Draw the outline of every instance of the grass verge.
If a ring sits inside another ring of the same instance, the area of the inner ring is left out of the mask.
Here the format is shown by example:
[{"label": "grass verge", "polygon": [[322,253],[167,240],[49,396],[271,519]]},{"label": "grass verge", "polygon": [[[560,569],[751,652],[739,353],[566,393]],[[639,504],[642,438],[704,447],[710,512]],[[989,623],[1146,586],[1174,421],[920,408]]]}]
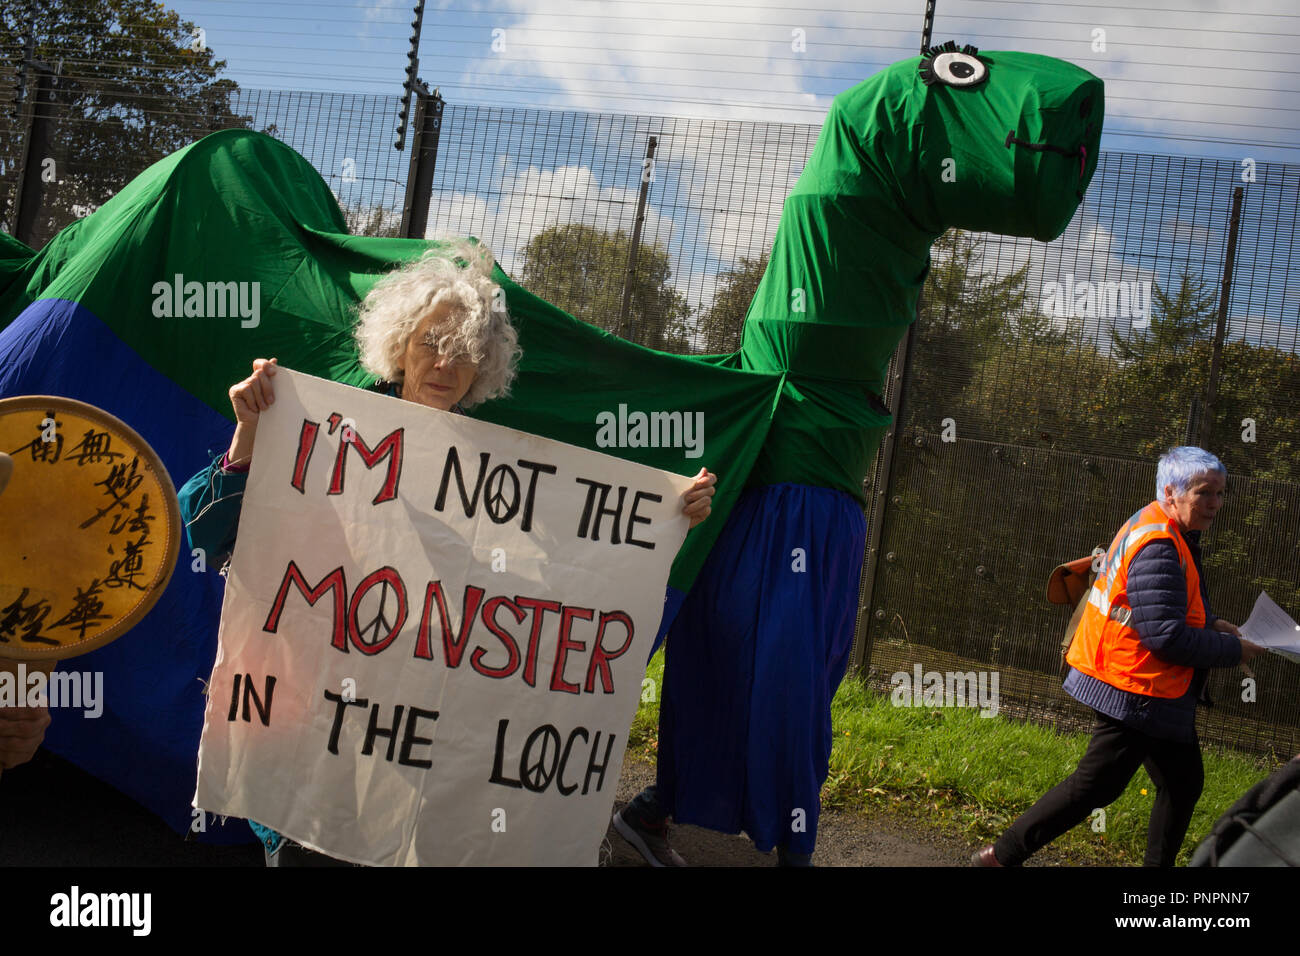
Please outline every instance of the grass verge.
[{"label": "grass verge", "polygon": [[[822,792],[823,807],[862,812],[887,812],[942,829],[969,842],[991,842],[1022,812],[1074,770],[1090,738],[1084,733],[1059,733],[1050,728],[1000,717],[982,718],[976,709],[894,707],[888,695],[877,693],[850,676],[843,682],[832,703],[834,742],[828,777]],[[1145,770],[1140,770],[1119,800],[1105,809],[1104,819],[1087,820],[1054,842],[1053,847],[1072,863],[1099,865],[1140,865],[1145,851],[1147,824],[1156,792]],[[1291,756],[1257,757],[1203,745],[1205,786],[1178,860],[1183,865],[1218,817],[1251,786]],[[652,659],[629,737],[629,749],[639,758],[654,761],[658,747],[658,703],[664,665],[662,651]]]}]

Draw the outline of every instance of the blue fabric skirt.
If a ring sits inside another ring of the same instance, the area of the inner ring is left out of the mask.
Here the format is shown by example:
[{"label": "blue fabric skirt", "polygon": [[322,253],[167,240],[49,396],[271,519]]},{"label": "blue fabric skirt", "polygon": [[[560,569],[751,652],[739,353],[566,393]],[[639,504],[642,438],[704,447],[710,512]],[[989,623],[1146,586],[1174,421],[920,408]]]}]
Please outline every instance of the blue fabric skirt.
[{"label": "blue fabric skirt", "polygon": [[674,820],[731,833],[746,832],[762,853],[783,844],[790,853],[813,853],[821,798],[832,746],[830,702],[846,670],[852,642],[867,524],[858,502],[842,491],[792,484],[779,484],[746,490],[668,630],[660,725],[657,799]]}]

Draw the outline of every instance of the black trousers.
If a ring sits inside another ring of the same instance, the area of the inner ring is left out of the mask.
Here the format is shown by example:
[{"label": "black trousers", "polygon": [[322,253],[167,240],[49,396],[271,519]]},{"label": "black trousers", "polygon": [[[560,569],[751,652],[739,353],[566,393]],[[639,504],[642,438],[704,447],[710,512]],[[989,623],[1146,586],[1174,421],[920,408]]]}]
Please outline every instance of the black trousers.
[{"label": "black trousers", "polygon": [[1199,740],[1187,743],[1158,739],[1132,729],[1096,711],[1096,722],[1086,751],[1074,773],[1043,796],[1005,832],[995,845],[995,855],[1002,865],[1020,865],[1026,858],[1090,816],[1093,810],[1107,806],[1120,797],[1140,766],[1145,767],[1157,791],[1148,827],[1148,837],[1144,866],[1172,866],[1185,836],[1204,781]]}]

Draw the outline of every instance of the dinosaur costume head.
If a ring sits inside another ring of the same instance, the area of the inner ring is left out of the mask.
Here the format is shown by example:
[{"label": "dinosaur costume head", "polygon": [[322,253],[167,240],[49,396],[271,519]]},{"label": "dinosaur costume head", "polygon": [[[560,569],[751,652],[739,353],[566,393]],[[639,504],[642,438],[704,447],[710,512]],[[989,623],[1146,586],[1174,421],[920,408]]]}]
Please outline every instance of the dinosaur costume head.
[{"label": "dinosaur costume head", "polygon": [[892,66],[835,97],[814,150],[784,207],[768,266],[747,314],[741,353],[742,368],[785,374],[783,399],[752,481],[821,484],[857,494],[888,420],[871,401],[882,392],[889,359],[915,315],[934,240],[950,227],[1052,240],[1066,229],[1096,168],[1103,112],[1103,82],[1075,65],[1048,57],[1016,52],[982,53],[950,43]]},{"label": "dinosaur costume head", "polygon": [[873,143],[893,169],[904,205],[919,222],[932,228],[954,227],[1052,241],[1065,230],[1095,170],[1104,108],[1102,81],[1074,65],[1040,55],[1015,52],[978,53],[972,46],[959,49],[951,42],[919,58],[898,63],[858,89],[869,96],[871,83],[878,84],[878,95],[896,104],[886,123],[903,124],[898,135],[873,136]]},{"label": "dinosaur costume head", "polygon": [[836,97],[795,195],[813,193],[846,201],[886,202],[922,232],[937,235],[952,227],[1053,241],[1065,230],[1095,171],[1104,110],[1103,81],[1071,63],[1040,55],[1016,52],[983,52],[951,42],[889,67]]}]

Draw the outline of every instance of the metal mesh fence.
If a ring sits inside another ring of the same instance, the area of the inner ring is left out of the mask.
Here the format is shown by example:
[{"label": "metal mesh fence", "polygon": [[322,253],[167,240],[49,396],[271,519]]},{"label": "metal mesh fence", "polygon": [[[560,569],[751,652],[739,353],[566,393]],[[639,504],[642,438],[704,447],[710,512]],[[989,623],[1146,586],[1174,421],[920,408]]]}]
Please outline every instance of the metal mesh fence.
[{"label": "metal mesh fence", "polygon": [[[450,105],[445,112],[430,218],[431,230],[480,236],[496,251],[505,269],[532,291],[585,320],[620,333],[637,342],[674,351],[732,351],[739,346],[740,323],[762,266],[739,271],[736,296],[719,296],[742,259],[761,260],[768,250],[784,198],[801,170],[817,135],[817,127]],[[646,209],[626,311],[622,299],[642,186]],[[646,157],[653,139],[654,156]]]},{"label": "metal mesh fence", "polygon": [[[392,149],[398,106],[398,98],[337,93],[305,93],[262,90],[235,90],[222,94],[211,112],[188,111],[158,103],[134,112],[128,119],[104,117],[94,104],[106,92],[60,76],[54,82],[54,105],[43,107],[52,120],[52,133],[36,158],[45,172],[30,244],[39,249],[63,226],[92,212],[148,166],[209,133],[230,127],[255,129],[278,137],[310,160],[335,193],[353,232],[366,234],[398,235],[410,153]],[[13,211],[21,168],[21,150],[33,106],[30,98],[22,112],[7,107],[0,122],[0,228],[14,232]]]},{"label": "metal mesh fence", "polygon": [[[1059,642],[1069,611],[1045,604],[1042,589],[1052,566],[1106,545],[1122,521],[1152,498],[1157,453],[1201,436],[1229,467],[1230,500],[1204,541],[1212,608],[1240,623],[1261,588],[1290,610],[1300,603],[1300,371],[1296,359],[1300,285],[1295,222],[1300,211],[1300,168],[1107,152],[1085,201],[1065,235],[1052,243],[949,232],[939,243],[914,334],[910,369],[893,368],[885,400],[905,404],[891,463],[883,452],[867,479],[873,521],[856,655],[880,684],[897,670],[996,670],[1004,713],[1074,725],[1086,714],[1060,690]],[[585,319],[649,345],[676,351],[732,351],[776,228],[782,203],[811,151],[818,127],[451,105],[443,113],[429,221],[431,233],[476,234],[492,245],[507,270],[534,292]],[[63,225],[101,203],[153,160],[224,124],[266,130],[304,153],[334,189],[356,233],[396,234],[410,157],[391,149],[397,98],[234,90],[211,111],[145,113],[128,124],[78,111],[65,99],[52,154],[60,176],[46,191],[38,245]],[[1258,664],[1256,700],[1244,701],[1239,671],[1218,671],[1210,686],[1220,704],[1202,715],[1202,737],[1251,749],[1295,753],[1300,669],[1271,656]],[[13,157],[23,129],[5,118],[0,159],[0,221],[15,192]],[[1216,336],[1233,192],[1243,189],[1232,285],[1225,302],[1223,335]],[[1216,349],[1221,359],[1210,405],[1211,368]],[[629,254],[642,210],[634,266]]]},{"label": "metal mesh fence", "polygon": [[[1261,589],[1287,608],[1300,607],[1300,448],[1295,439],[1300,411],[1300,366],[1297,362],[1296,206],[1300,185],[1295,167],[1105,153],[1086,201],[1065,236],[1047,246],[1004,237],[948,235],[939,245],[916,330],[911,378],[874,570],[865,581],[860,656],[882,687],[897,670],[998,670],[1004,709],[1082,727],[1089,713],[1060,690],[1060,641],[1071,611],[1044,603],[1045,582],[1054,565],[1108,545],[1123,521],[1155,497],[1155,459],[1171,444],[1204,444],[1228,466],[1230,495],[1203,542],[1212,610],[1234,622],[1244,621]],[[1253,686],[1236,670],[1215,670],[1209,688],[1219,704],[1200,713],[1202,738],[1247,749],[1293,754],[1300,748],[1300,670],[1270,654],[1259,661]],[[1233,192],[1241,186],[1243,196],[1230,291],[1222,296]],[[1221,369],[1212,375],[1215,346],[1222,352]],[[1225,320],[1221,337],[1215,334],[1221,303]]]},{"label": "metal mesh fence", "polygon": [[[1155,457],[1170,444],[1198,443],[1201,426],[1231,472],[1231,504],[1205,539],[1206,567],[1214,610],[1239,623],[1262,587],[1287,608],[1298,607],[1296,534],[1285,522],[1296,512],[1300,371],[1296,364],[1296,168],[1107,152],[1084,204],[1064,236],[1049,245],[1007,237],[950,233],[939,243],[918,324],[893,469],[881,454],[866,481],[875,505],[883,497],[863,580],[861,656],[879,678],[918,662],[999,670],[1009,713],[1081,725],[1087,714],[1060,690],[1059,639],[1069,613],[1043,601],[1044,582],[1054,565],[1107,544],[1120,523],[1154,496]],[[728,298],[725,275],[749,259],[755,284],[784,200],[811,150],[818,128],[449,106],[430,222],[442,231],[482,235],[531,290],[585,319],[660,348],[734,350],[748,294]],[[1294,706],[1300,673],[1272,656],[1259,666],[1257,700],[1244,702],[1239,671],[1216,671],[1210,689],[1221,702],[1202,717],[1203,737],[1252,749],[1298,750]],[[684,335],[669,335],[671,302],[621,315],[619,297],[650,137],[657,150],[641,244],[666,256],[668,280],[693,310]],[[1205,407],[1234,187],[1245,190],[1213,408]],[[575,270],[582,246],[619,232],[626,240]],[[893,368],[885,400],[895,406],[904,375]],[[587,227],[565,241],[541,241],[576,224]]]},{"label": "metal mesh fence", "polygon": [[400,97],[349,94],[242,90],[233,98],[238,110],[250,118],[250,127],[273,134],[307,158],[334,192],[354,234],[399,236],[403,196],[408,175],[409,151],[399,152],[392,147]]}]

